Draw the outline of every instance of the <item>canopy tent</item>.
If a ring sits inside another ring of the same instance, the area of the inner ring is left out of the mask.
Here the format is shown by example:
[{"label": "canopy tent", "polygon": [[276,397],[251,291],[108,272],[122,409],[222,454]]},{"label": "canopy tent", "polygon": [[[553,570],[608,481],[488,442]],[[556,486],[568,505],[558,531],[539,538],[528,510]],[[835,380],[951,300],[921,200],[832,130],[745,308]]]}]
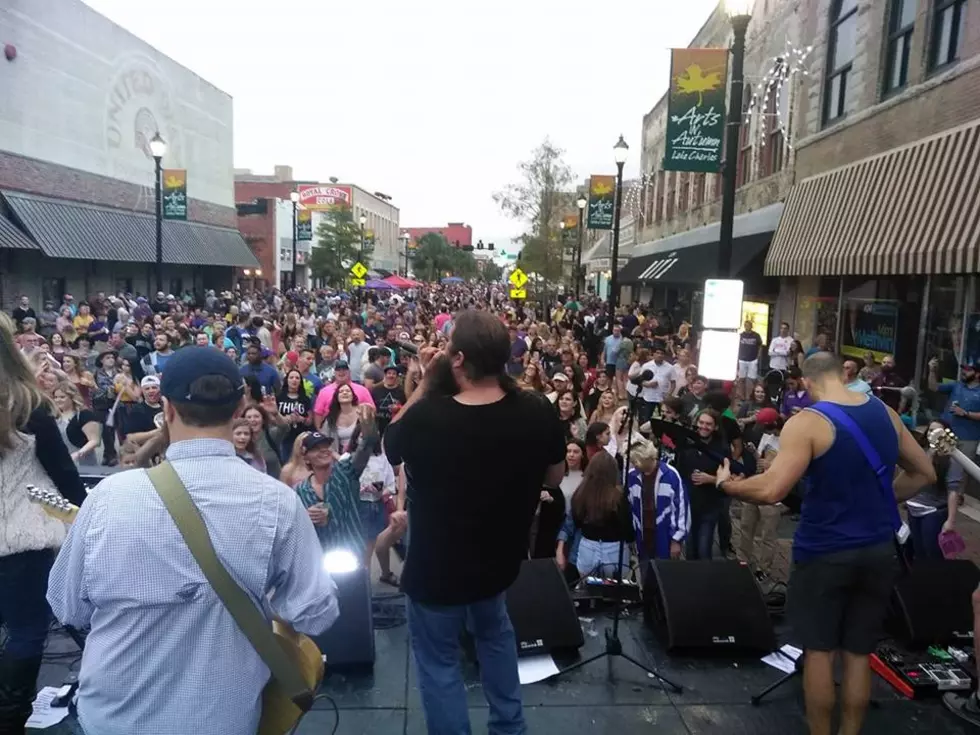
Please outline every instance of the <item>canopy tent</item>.
[{"label": "canopy tent", "polygon": [[446,284],[458,284],[466,282],[464,279],[456,276],[452,276],[441,279],[441,283],[445,285]]},{"label": "canopy tent", "polygon": [[393,275],[383,279],[388,283],[397,288],[411,288],[421,286],[422,284],[416,281],[397,275]]},{"label": "canopy tent", "polygon": [[384,280],[379,280],[374,279],[366,281],[363,288],[377,290],[395,290],[396,287]]}]

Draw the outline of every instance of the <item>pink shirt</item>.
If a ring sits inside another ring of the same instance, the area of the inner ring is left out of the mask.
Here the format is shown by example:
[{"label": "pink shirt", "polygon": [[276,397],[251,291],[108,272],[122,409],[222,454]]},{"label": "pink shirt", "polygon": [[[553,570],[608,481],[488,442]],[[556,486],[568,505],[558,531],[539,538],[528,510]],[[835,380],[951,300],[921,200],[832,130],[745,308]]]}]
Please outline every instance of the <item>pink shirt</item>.
[{"label": "pink shirt", "polygon": [[[331,382],[320,391],[317,397],[314,408],[314,413],[320,415],[326,415],[329,409],[330,404],[338,387],[336,383]],[[366,403],[372,406],[375,405],[372,397],[370,393],[363,385],[356,383],[350,383],[353,392],[359,403]]]},{"label": "pink shirt", "polygon": [[447,321],[451,320],[451,315],[447,313],[438,313],[434,318],[434,323],[436,327],[437,331],[441,332],[443,328]]}]

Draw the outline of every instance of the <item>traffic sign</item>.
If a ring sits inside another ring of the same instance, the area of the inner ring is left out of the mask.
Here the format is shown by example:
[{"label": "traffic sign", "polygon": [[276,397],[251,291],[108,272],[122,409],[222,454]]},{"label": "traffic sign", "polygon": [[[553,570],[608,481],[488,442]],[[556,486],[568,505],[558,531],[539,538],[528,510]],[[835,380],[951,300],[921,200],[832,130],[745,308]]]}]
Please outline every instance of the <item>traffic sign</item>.
[{"label": "traffic sign", "polygon": [[510,283],[515,287],[515,289],[521,290],[528,281],[528,277],[520,268],[516,268],[511,274],[509,278]]},{"label": "traffic sign", "polygon": [[522,288],[512,288],[510,291],[510,297],[513,299],[526,299],[526,290]]},{"label": "traffic sign", "polygon": [[[353,275],[356,279],[363,279],[368,270],[363,264],[358,261],[352,266],[350,270]],[[362,283],[356,285],[364,285]]]},{"label": "traffic sign", "polygon": [[350,283],[354,286],[364,286],[366,282],[364,278],[358,278],[352,278]]}]

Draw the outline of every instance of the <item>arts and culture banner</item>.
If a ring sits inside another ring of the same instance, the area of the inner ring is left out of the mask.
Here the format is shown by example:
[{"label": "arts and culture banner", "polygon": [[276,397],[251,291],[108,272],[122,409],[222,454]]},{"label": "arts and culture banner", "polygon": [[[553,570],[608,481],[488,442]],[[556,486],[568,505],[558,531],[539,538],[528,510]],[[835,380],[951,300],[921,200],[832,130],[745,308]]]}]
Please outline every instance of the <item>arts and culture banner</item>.
[{"label": "arts and culture banner", "polygon": [[614,216],[615,202],[616,177],[609,175],[593,175],[590,180],[590,185],[587,215],[587,229],[602,229],[607,230],[612,229]]},{"label": "arts and culture banner", "polygon": [[312,212],[309,210],[302,209],[297,211],[296,226],[297,229],[296,236],[297,241],[312,241],[313,237],[312,218]]},{"label": "arts and culture banner", "polygon": [[182,169],[162,169],[162,199],[163,219],[170,220],[187,220],[187,171]]},{"label": "arts and culture banner", "polygon": [[665,157],[663,163],[664,170],[716,173],[721,170],[725,132],[725,118],[728,48],[681,48],[672,50]]}]

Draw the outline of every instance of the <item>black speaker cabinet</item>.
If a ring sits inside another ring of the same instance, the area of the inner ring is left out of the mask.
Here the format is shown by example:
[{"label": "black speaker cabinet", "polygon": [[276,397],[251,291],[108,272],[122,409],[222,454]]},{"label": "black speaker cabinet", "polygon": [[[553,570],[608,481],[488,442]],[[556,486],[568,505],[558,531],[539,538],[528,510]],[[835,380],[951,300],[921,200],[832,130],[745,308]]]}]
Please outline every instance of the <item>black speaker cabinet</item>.
[{"label": "black speaker cabinet", "polygon": [[644,576],[644,608],[646,621],[667,651],[710,651],[714,653],[756,651],[768,653],[776,649],[776,638],[761,591],[747,566],[733,561],[704,561],[654,560],[649,563]]},{"label": "black speaker cabinet", "polygon": [[529,655],[560,650],[574,650],[584,645],[584,637],[568,587],[554,559],[532,559],[523,561],[519,577],[508,590],[506,597],[507,609],[516,633],[519,654]]},{"label": "black speaker cabinet", "polygon": [[957,642],[969,637],[973,630],[972,594],[980,585],[980,569],[969,559],[914,562],[910,571],[899,578],[893,590],[892,603],[885,627],[889,635],[911,646],[943,645]]},{"label": "black speaker cabinet", "polygon": [[313,639],[322,653],[326,655],[328,670],[339,667],[359,669],[373,667],[375,659],[375,650],[370,578],[370,569],[360,565],[355,571],[332,574],[337,587],[339,616],[331,628]]}]

